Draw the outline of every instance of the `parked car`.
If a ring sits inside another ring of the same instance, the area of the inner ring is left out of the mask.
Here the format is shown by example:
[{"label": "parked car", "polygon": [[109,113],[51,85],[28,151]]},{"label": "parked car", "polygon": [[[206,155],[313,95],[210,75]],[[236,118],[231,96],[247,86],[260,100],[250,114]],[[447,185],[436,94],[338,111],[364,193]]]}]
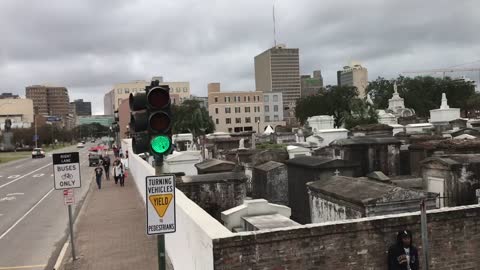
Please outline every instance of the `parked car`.
[{"label": "parked car", "polygon": [[34,148],[32,152],[32,158],[43,158],[45,157],[45,153],[43,149],[41,148]]},{"label": "parked car", "polygon": [[85,144],[82,142],[81,142],[77,144],[77,148],[84,148]]},{"label": "parked car", "polygon": [[101,159],[101,152],[99,148],[97,147],[93,147],[89,149],[88,157],[89,159],[89,166],[95,166],[99,164]]}]

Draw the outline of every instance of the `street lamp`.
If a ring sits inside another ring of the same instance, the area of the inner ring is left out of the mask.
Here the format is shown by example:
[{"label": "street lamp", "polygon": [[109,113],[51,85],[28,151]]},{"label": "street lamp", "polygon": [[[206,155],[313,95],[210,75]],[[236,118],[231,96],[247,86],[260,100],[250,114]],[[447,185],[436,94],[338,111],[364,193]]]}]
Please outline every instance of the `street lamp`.
[{"label": "street lamp", "polygon": [[260,120],[258,120],[257,123],[257,133],[260,133],[260,129],[259,128],[260,124]]}]

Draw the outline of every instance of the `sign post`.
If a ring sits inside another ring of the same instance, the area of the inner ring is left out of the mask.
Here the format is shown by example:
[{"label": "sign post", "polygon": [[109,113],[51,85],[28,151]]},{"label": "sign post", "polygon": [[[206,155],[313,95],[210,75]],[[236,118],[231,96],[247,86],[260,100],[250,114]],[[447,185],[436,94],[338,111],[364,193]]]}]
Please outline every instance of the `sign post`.
[{"label": "sign post", "polygon": [[169,233],[174,233],[176,230],[175,196],[175,175],[167,174],[162,174],[155,176],[146,176],[146,203],[147,225],[146,229],[147,235],[158,235],[157,244],[159,255],[159,269],[165,269],[165,249],[164,234]]},{"label": "sign post", "polygon": [[54,186],[55,190],[63,190],[64,198],[64,203],[68,206],[69,224],[72,255],[72,259],[76,261],[73,229],[72,206],[75,202],[73,188],[81,188],[81,182],[80,171],[79,152],[71,152],[69,153],[63,153],[53,154]]}]

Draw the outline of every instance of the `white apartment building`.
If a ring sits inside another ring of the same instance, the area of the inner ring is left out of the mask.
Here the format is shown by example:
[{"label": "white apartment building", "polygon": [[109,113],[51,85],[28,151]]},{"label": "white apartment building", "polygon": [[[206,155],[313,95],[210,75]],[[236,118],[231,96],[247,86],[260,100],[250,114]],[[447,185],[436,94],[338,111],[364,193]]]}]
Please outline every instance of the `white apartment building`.
[{"label": "white apartment building", "polygon": [[264,99],[264,93],[260,91],[244,92],[237,91],[233,92],[220,92],[220,83],[210,83],[208,86],[208,106],[209,114],[215,124],[217,132],[238,132],[249,131],[262,132],[265,127],[263,110],[264,108],[263,97]]},{"label": "white apartment building", "polygon": [[264,98],[264,121],[266,126],[269,125],[274,129],[277,125],[285,126],[286,122],[284,121],[283,108],[283,97],[282,92],[263,92]]}]

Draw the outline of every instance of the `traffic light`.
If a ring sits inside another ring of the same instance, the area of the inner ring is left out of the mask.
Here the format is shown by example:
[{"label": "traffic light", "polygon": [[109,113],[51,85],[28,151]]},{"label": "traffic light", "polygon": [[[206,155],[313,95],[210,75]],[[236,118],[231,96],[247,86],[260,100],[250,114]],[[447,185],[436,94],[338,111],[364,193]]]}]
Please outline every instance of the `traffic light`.
[{"label": "traffic light", "polygon": [[169,154],[171,150],[171,136],[172,116],[170,106],[170,90],[168,85],[159,85],[158,81],[153,81],[150,86],[147,86],[144,93],[131,94],[129,98],[129,103],[131,112],[130,129],[132,136],[132,147],[135,154],[149,152],[157,158],[161,158],[164,154]]},{"label": "traffic light", "polygon": [[139,92],[134,95],[130,93],[129,100],[129,105],[131,113],[130,116],[130,129],[132,140],[132,149],[135,154],[139,154],[143,153],[148,152],[149,145],[148,138],[148,113],[146,109],[146,93]]},{"label": "traffic light", "polygon": [[172,116],[170,106],[171,104],[170,99],[169,86],[165,85],[158,86],[158,80],[152,84],[151,88],[147,92],[147,109],[149,114],[148,121],[148,127],[150,135],[150,147],[153,154],[159,156],[170,153],[172,143],[171,136]]}]

